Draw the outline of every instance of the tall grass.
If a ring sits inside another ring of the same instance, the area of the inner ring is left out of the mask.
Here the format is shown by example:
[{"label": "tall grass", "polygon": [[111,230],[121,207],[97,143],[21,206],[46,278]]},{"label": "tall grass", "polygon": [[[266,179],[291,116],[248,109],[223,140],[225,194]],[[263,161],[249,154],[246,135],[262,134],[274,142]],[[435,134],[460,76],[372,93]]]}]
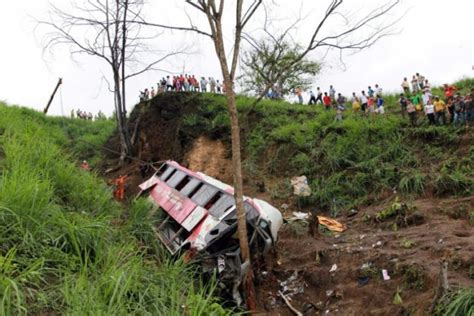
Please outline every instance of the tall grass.
[{"label": "tall grass", "polygon": [[[213,295],[214,284],[204,285],[194,279],[194,271],[182,263],[176,264],[157,249],[143,247],[143,240],[152,241],[150,208],[144,201],[137,201],[130,218],[123,226],[111,225],[121,219],[124,208],[113,200],[110,189],[92,173],[81,170],[75,162],[85,156],[100,157],[100,144],[106,140],[105,135],[111,131],[110,123],[48,118],[34,111],[0,104],[0,309],[0,315],[52,314],[81,315],[124,315],[128,314],[151,315],[195,315],[204,314],[227,315],[229,311],[224,310]],[[90,147],[77,145],[78,139],[88,139]],[[106,126],[110,130],[102,132],[98,130]]]}]

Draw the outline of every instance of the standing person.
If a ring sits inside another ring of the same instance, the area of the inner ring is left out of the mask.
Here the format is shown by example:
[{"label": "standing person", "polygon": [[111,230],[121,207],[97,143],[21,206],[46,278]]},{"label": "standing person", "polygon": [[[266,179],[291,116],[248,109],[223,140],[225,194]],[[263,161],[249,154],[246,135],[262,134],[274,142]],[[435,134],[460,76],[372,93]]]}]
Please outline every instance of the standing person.
[{"label": "standing person", "polygon": [[155,86],[151,87],[150,97],[153,98],[155,97],[155,91],[154,87]]},{"label": "standing person", "polygon": [[416,73],[416,77],[419,89],[421,90],[425,89],[424,88],[425,77],[423,76],[418,73]]},{"label": "standing person", "polygon": [[378,113],[382,115],[385,113],[384,108],[384,100],[379,94],[376,99],[377,111],[376,109],[377,113]]},{"label": "standing person", "polygon": [[207,93],[207,85],[208,83],[206,79],[204,78],[206,77],[201,77],[201,83],[200,81],[201,88],[201,92],[205,93],[206,91]]},{"label": "standing person", "polygon": [[453,107],[454,113],[453,123],[456,125],[459,123],[461,124],[464,122],[465,118],[464,119],[465,109],[465,103],[464,101],[458,93],[455,98]]},{"label": "standing person", "polygon": [[444,90],[445,100],[446,102],[453,97],[454,93],[456,90],[457,89],[453,86],[449,86],[448,84],[444,84]]},{"label": "standing person", "polygon": [[312,92],[314,91],[310,91],[310,99],[308,104],[310,105],[315,104],[316,104],[316,97],[314,93]]},{"label": "standing person", "polygon": [[298,98],[298,102],[299,104],[303,104],[302,89],[299,87],[298,86],[295,90],[295,94]]},{"label": "standing person", "polygon": [[338,105],[342,105],[343,107],[346,102],[347,101],[345,97],[341,95],[343,94],[339,93],[338,92],[338,96],[336,100],[337,104]]},{"label": "standing person", "polygon": [[192,77],[194,86],[194,90],[195,92],[199,92],[199,88],[200,86],[199,82],[195,76],[193,75]]},{"label": "standing person", "polygon": [[446,108],[449,116],[447,119],[447,123],[452,124],[454,120],[454,100],[455,99],[451,98],[447,100],[446,104]]},{"label": "standing person", "polygon": [[417,112],[415,107],[408,99],[407,102],[406,110],[408,114],[410,121],[412,127],[416,127],[417,123]]},{"label": "standing person", "polygon": [[382,95],[383,89],[377,84],[375,84],[375,95],[376,99],[378,97],[382,97]]},{"label": "standing person", "polygon": [[401,85],[401,86],[403,90],[404,94],[408,96],[410,93],[410,85],[406,77],[405,77]]},{"label": "standing person", "polygon": [[437,124],[442,125],[444,125],[446,120],[445,115],[446,105],[444,101],[442,100],[437,96],[435,98],[435,102],[433,103],[435,110],[435,115]]},{"label": "standing person", "polygon": [[425,106],[425,113],[429,121],[429,125],[434,125],[436,124],[435,115],[435,111],[434,106],[432,103],[431,98]]},{"label": "standing person", "polygon": [[[344,103],[339,103],[339,101],[338,101],[336,105],[336,121],[342,121],[342,115],[346,108],[344,105]],[[340,92],[339,95],[337,99],[339,100],[340,99]],[[345,100],[345,99],[343,96],[342,98]]]},{"label": "standing person", "polygon": [[431,94],[431,85],[428,80],[427,78],[424,83],[423,90],[425,92],[429,92],[427,93]]},{"label": "standing person", "polygon": [[318,103],[318,101],[322,104],[323,104],[323,100],[322,98],[323,94],[320,89],[320,87],[317,87],[317,94],[316,103]]},{"label": "standing person", "polygon": [[332,100],[336,100],[336,91],[333,86],[334,85],[330,85],[329,92],[329,96],[330,96]]},{"label": "standing person", "polygon": [[368,99],[366,95],[365,91],[361,91],[361,108],[364,113],[367,111],[368,103]]},{"label": "standing person", "polygon": [[210,88],[210,92],[212,93],[216,93],[216,82],[214,78],[212,77],[209,78]]},{"label": "standing person", "polygon": [[190,91],[190,87],[188,74],[185,74],[183,83],[184,89],[184,91]]},{"label": "standing person", "polygon": [[465,121],[467,126],[471,125],[470,124],[470,122],[474,121],[474,88],[472,88],[471,91],[470,95],[466,95],[464,100],[465,104]]},{"label": "standing person", "polygon": [[370,87],[372,86],[368,86],[368,88],[367,92],[369,97],[372,98],[374,96],[374,92],[376,92]]},{"label": "standing person", "polygon": [[375,100],[374,98],[369,96],[368,99],[368,103],[367,105],[368,111],[371,115],[372,114],[375,112]]},{"label": "standing person", "polygon": [[[405,118],[405,113],[407,112],[408,100],[402,92],[400,95],[400,97],[399,102],[401,110],[402,117]],[[410,104],[414,106],[410,101]],[[416,108],[415,109],[416,111]]]},{"label": "standing person", "polygon": [[323,102],[325,109],[325,110],[329,110],[331,106],[332,102],[332,100],[330,96],[329,96],[327,92],[324,92]]},{"label": "standing person", "polygon": [[357,97],[355,92],[352,93],[352,97],[351,99],[353,112],[359,112],[359,111],[361,107],[360,101],[358,97]]},{"label": "standing person", "polygon": [[144,94],[144,100],[147,101],[149,100],[149,90],[146,88],[145,87]]},{"label": "standing person", "polygon": [[219,93],[220,95],[222,86],[221,84],[218,79],[216,83],[216,87],[217,93]]},{"label": "standing person", "polygon": [[422,104],[425,105],[426,105],[428,101],[431,97],[431,92],[430,92],[426,90],[425,90],[422,97]]},{"label": "standing person", "polygon": [[416,93],[414,92],[412,96],[410,101],[415,105],[417,111],[422,111],[423,108],[421,104],[420,96],[417,91]]},{"label": "standing person", "polygon": [[172,78],[168,75],[166,78],[166,91],[172,91],[173,89],[173,83]]},{"label": "standing person", "polygon": [[411,82],[412,87],[412,91],[413,93],[417,93],[419,89],[418,81],[415,75],[413,75]]}]

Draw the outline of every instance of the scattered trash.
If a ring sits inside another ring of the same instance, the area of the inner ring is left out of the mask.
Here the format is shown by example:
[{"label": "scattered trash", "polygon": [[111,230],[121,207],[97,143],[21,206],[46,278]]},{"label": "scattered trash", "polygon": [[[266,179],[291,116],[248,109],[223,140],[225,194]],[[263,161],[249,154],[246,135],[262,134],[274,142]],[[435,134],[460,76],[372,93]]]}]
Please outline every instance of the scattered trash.
[{"label": "scattered trash", "polygon": [[372,267],[372,263],[371,262],[367,262],[367,263],[362,264],[361,269],[367,269],[371,267]]},{"label": "scattered trash", "polygon": [[289,205],[285,203],[284,203],[279,207],[283,210],[287,210],[289,207]]},{"label": "scattered trash", "polygon": [[334,291],[332,290],[327,290],[326,293],[327,298],[328,297],[332,297],[334,293]]},{"label": "scattered trash", "polygon": [[223,256],[219,256],[217,259],[218,274],[219,273],[220,273],[224,270],[226,265],[225,264],[225,258]]},{"label": "scattered trash", "polygon": [[264,275],[264,277],[268,275],[268,271],[262,271],[261,273],[263,277]]},{"label": "scattered trash", "polygon": [[443,239],[439,239],[438,242],[440,244],[444,243],[444,240]]},{"label": "scattered trash", "polygon": [[326,227],[330,230],[334,232],[344,232],[346,229],[347,231],[347,226],[333,219],[327,217],[321,216],[317,216],[318,220],[320,225],[322,225]]},{"label": "scattered trash", "polygon": [[390,280],[390,277],[387,270],[386,269],[382,269],[382,275],[384,280],[386,281]]},{"label": "scattered trash", "polygon": [[358,214],[358,210],[354,209],[352,209],[348,212],[347,217],[352,217]]},{"label": "scattered trash", "polygon": [[294,191],[293,193],[298,196],[310,196],[311,194],[311,190],[308,184],[307,177],[305,176],[301,176],[299,177],[293,177],[290,181],[293,187]]},{"label": "scattered trash", "polygon": [[292,306],[288,298],[280,291],[278,292],[286,304],[290,309],[290,310],[298,316],[303,316],[303,314]]},{"label": "scattered trash", "polygon": [[336,271],[337,269],[337,264],[333,264],[329,272],[331,272],[331,273]]},{"label": "scattered trash", "polygon": [[378,247],[382,246],[382,242],[380,241],[378,241],[374,244],[372,244],[372,248]]},{"label": "scattered trash", "polygon": [[303,282],[297,280],[298,278],[298,271],[295,271],[287,280],[280,282],[280,291],[288,297],[290,297],[296,294],[299,294],[304,293],[304,288],[307,284],[303,281]]},{"label": "scattered trash", "polygon": [[362,287],[368,284],[369,280],[369,277],[367,276],[360,276],[362,277],[358,277],[358,282],[357,280],[359,287]]},{"label": "scattered trash", "polygon": [[290,218],[290,220],[308,220],[310,215],[309,213],[299,212],[293,212],[293,217]]},{"label": "scattered trash", "polygon": [[454,249],[457,250],[461,250],[462,248],[462,247],[458,245],[457,247],[456,245]]},{"label": "scattered trash", "polygon": [[361,235],[360,236],[360,240],[364,239],[367,235],[365,234]]}]

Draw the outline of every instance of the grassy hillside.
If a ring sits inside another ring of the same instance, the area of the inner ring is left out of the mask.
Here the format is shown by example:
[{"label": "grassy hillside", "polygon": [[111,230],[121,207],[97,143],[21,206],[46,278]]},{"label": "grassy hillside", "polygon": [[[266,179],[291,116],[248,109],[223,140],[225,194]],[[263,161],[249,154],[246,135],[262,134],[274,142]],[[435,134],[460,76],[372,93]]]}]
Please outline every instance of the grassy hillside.
[{"label": "grassy hillside", "polygon": [[[86,158],[96,162],[100,159],[98,146],[105,142],[114,129],[114,123],[109,121],[89,122],[57,118],[47,118],[35,111],[0,104],[0,315],[46,314],[51,315],[123,315],[127,314],[178,315],[227,314],[212,296],[212,285],[205,287],[193,280],[193,271],[180,262],[173,262],[156,248],[144,247],[141,241],[150,236],[152,221],[148,216],[148,207],[144,201],[138,201],[132,205],[126,220],[122,216],[125,208],[112,200],[110,189],[93,173],[80,170],[76,161]],[[153,238],[149,238],[149,245],[153,245]]]},{"label": "grassy hillside", "polygon": [[[335,111],[324,111],[321,107],[291,104],[286,102],[264,101],[252,107],[253,99],[240,96],[237,101],[240,114],[244,160],[243,165],[248,181],[259,181],[276,177],[280,180],[303,174],[308,177],[313,192],[311,196],[300,201],[323,210],[332,210],[336,212],[372,203],[385,193],[395,190],[405,196],[427,196],[466,195],[472,194],[474,182],[474,147],[472,143],[472,130],[450,126],[428,126],[425,117],[419,117],[419,127],[410,127],[408,120],[401,117],[395,96],[387,96],[387,114],[383,116],[366,117],[346,110],[343,122],[335,122]],[[155,134],[186,147],[198,135],[205,134],[213,138],[223,138],[229,142],[230,127],[224,97],[216,95],[176,94],[171,93],[160,96],[147,103],[140,104],[132,115],[133,121],[140,112],[149,118],[159,117],[163,122],[154,126]],[[266,184],[272,196],[284,200],[290,197],[289,180]],[[155,160],[172,158],[177,159],[176,155],[183,152],[183,148],[173,149],[173,145],[162,149]],[[159,126],[166,126],[166,130],[161,131]],[[179,142],[174,141],[178,134]]]}]

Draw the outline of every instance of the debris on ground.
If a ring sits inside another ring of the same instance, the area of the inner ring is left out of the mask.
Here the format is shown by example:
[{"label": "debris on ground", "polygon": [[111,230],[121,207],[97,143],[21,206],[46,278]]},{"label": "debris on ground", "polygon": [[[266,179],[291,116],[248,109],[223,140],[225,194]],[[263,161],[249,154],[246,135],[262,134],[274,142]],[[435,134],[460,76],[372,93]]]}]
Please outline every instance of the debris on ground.
[{"label": "debris on ground", "polygon": [[333,232],[344,232],[346,229],[347,231],[347,226],[333,219],[327,217],[321,216],[317,216],[319,223],[319,224],[324,226]]},{"label": "debris on ground", "polygon": [[290,297],[297,294],[301,294],[304,293],[305,289],[306,283],[303,281],[298,280],[298,271],[295,271],[287,280],[280,282],[280,291],[288,297]]},{"label": "debris on ground", "polygon": [[390,280],[390,277],[387,270],[386,269],[382,269],[381,271],[382,273],[383,279],[386,281]]},{"label": "debris on ground", "polygon": [[308,181],[306,176],[301,176],[299,177],[294,177],[290,180],[291,184],[293,187],[294,191],[294,195],[306,197],[311,195],[311,190],[308,184]]}]

